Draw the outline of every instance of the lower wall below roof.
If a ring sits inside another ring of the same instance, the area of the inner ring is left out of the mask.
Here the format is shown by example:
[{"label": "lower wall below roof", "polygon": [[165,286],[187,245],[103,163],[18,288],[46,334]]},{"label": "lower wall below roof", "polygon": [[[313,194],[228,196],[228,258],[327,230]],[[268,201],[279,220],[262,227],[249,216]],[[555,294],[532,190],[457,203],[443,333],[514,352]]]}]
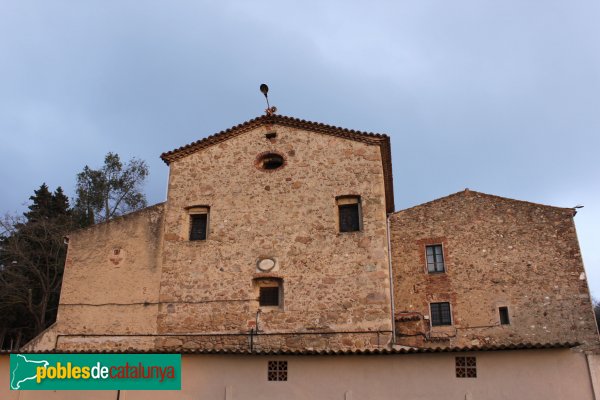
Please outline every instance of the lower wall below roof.
[{"label": "lower wall below roof", "polygon": [[[419,354],[371,356],[267,356],[245,355],[182,355],[182,391],[173,392],[155,391],[122,391],[119,400],[184,399],[221,399],[226,400],[255,399],[384,399],[399,398],[475,400],[480,399],[594,399],[591,375],[598,383],[600,376],[600,356],[584,354],[567,349],[549,349],[463,353]],[[0,398],[9,400],[48,399],[117,399],[117,391],[82,392],[78,391],[49,392],[41,391],[9,391],[9,355],[0,355]],[[455,357],[476,356],[477,378],[456,378]],[[267,381],[268,361],[288,361],[288,380],[284,382]]]}]

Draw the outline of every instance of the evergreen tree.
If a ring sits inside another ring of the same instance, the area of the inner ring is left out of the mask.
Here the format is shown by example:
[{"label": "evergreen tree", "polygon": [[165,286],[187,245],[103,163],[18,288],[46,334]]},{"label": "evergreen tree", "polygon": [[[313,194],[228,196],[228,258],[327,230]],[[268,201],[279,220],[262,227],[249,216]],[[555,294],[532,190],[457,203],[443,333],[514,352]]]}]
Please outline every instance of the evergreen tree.
[{"label": "evergreen tree", "polygon": [[67,249],[63,237],[77,227],[85,227],[97,221],[106,221],[116,216],[144,207],[147,202],[141,188],[149,171],[144,161],[133,159],[123,166],[117,154],[107,153],[103,167],[97,171],[86,166],[77,177],[77,195],[74,209],[70,208],[69,200],[60,186],[53,193],[44,182],[30,198],[31,203],[21,217],[8,215],[0,219],[0,349],[7,348],[16,349],[40,333],[55,321]]},{"label": "evergreen tree", "polygon": [[52,211],[52,206],[53,198],[52,194],[49,190],[47,185],[43,183],[38,190],[34,190],[34,194],[28,198],[33,202],[28,207],[30,211],[24,213],[24,216],[31,222],[39,220],[43,218],[47,218],[51,215]]},{"label": "evergreen tree", "polygon": [[61,187],[59,185],[52,195],[51,208],[51,214],[55,217],[59,218],[66,217],[70,217],[71,211],[68,197],[64,193]]},{"label": "evergreen tree", "polygon": [[0,323],[0,345],[18,347],[38,334],[55,320],[66,254],[66,247],[63,238],[73,227],[68,199],[59,186],[52,194],[45,183],[30,197],[31,204],[21,218],[6,216],[0,222],[0,315],[8,315]]}]

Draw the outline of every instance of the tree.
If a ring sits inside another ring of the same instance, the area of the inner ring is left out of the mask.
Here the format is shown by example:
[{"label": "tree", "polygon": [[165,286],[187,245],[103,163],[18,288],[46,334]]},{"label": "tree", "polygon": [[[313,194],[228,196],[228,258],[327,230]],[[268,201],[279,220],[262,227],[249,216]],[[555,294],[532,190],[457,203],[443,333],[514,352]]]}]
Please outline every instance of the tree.
[{"label": "tree", "polygon": [[102,168],[95,170],[86,165],[81,173],[77,174],[76,215],[80,226],[87,226],[98,222],[107,221],[117,216],[145,207],[147,205],[145,195],[140,191],[149,172],[145,161],[133,158],[126,165],[122,164],[118,155],[110,152],[105,156],[104,164]]},{"label": "tree", "polygon": [[145,162],[133,158],[124,167],[117,154],[107,153],[103,168],[95,170],[87,166],[77,176],[77,191],[75,209],[70,209],[69,200],[60,187],[52,193],[44,182],[30,198],[31,203],[23,216],[7,215],[0,219],[0,347],[16,349],[40,333],[55,321],[66,255],[64,236],[77,227],[84,227],[99,221],[104,221],[145,206],[147,201],[140,189],[149,172]]},{"label": "tree", "polygon": [[59,186],[54,193],[50,192],[46,184],[42,184],[30,199],[32,203],[22,217],[7,215],[0,219],[0,313],[3,317],[0,322],[0,346],[4,343],[12,344],[12,348],[18,348],[21,344],[37,335],[55,321],[66,253],[66,246],[63,239],[67,232],[73,228],[69,201]]},{"label": "tree", "polygon": [[[27,207],[31,210],[23,214],[27,219],[31,221],[49,217],[52,211],[52,204],[53,200],[52,198],[52,194],[49,190],[47,185],[43,183],[38,190],[34,190],[34,195],[28,198],[34,203]],[[62,188],[61,191],[62,194]]]}]

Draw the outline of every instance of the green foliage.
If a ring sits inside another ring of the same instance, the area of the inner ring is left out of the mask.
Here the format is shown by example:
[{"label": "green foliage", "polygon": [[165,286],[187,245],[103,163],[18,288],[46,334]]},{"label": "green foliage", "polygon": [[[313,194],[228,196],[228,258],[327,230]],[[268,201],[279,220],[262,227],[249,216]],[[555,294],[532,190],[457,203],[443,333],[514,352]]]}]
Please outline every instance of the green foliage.
[{"label": "green foliage", "polygon": [[77,194],[75,206],[77,220],[80,226],[87,226],[98,222],[107,221],[117,216],[142,208],[146,206],[146,199],[141,189],[148,174],[148,168],[145,162],[134,158],[124,166],[117,154],[108,153],[105,158],[103,167],[97,170],[85,166],[83,171],[77,175]]},{"label": "green foliage", "polygon": [[68,199],[59,186],[52,194],[45,183],[30,197],[32,203],[22,217],[8,215],[0,220],[0,314],[7,317],[0,319],[0,345],[18,347],[50,325],[55,319],[66,254],[66,246],[63,240],[64,235],[73,228]]},{"label": "green foliage", "polygon": [[75,207],[71,209],[68,198],[59,186],[53,193],[44,182],[30,198],[31,204],[22,216],[7,215],[0,219],[0,348],[17,349],[40,333],[55,321],[67,249],[64,238],[71,230],[91,225],[146,206],[146,199],[141,189],[149,170],[144,161],[132,159],[124,166],[117,154],[107,153],[103,167],[95,171],[87,166],[77,176],[77,187]]},{"label": "green foliage", "polygon": [[38,220],[42,218],[46,218],[49,217],[52,211],[52,206],[53,198],[52,194],[49,190],[47,185],[43,183],[38,190],[34,190],[34,195],[28,198],[34,203],[28,207],[30,211],[23,214],[30,221]]}]

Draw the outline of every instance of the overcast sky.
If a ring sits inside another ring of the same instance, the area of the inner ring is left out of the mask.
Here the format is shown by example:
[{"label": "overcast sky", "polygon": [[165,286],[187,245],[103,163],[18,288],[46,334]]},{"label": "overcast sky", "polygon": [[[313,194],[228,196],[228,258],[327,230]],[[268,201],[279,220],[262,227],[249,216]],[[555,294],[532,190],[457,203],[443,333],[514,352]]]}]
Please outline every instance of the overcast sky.
[{"label": "overcast sky", "polygon": [[356,129],[390,134],[392,141],[396,209],[405,208],[467,188],[508,197],[564,207],[584,205],[575,219],[593,294],[600,298],[600,168],[597,155],[600,148],[600,1],[509,0],[352,2],[348,1],[90,1],[54,1],[0,0],[0,212],[21,212],[30,194],[44,181],[53,189],[60,185],[72,196],[76,175],[85,165],[100,166],[106,153],[113,150],[126,159],[134,156],[146,160],[152,172],[146,188],[150,204],[165,200],[167,168],[159,158],[159,154],[260,115],[265,109],[259,83],[269,83],[271,102],[279,108],[280,114]]}]

